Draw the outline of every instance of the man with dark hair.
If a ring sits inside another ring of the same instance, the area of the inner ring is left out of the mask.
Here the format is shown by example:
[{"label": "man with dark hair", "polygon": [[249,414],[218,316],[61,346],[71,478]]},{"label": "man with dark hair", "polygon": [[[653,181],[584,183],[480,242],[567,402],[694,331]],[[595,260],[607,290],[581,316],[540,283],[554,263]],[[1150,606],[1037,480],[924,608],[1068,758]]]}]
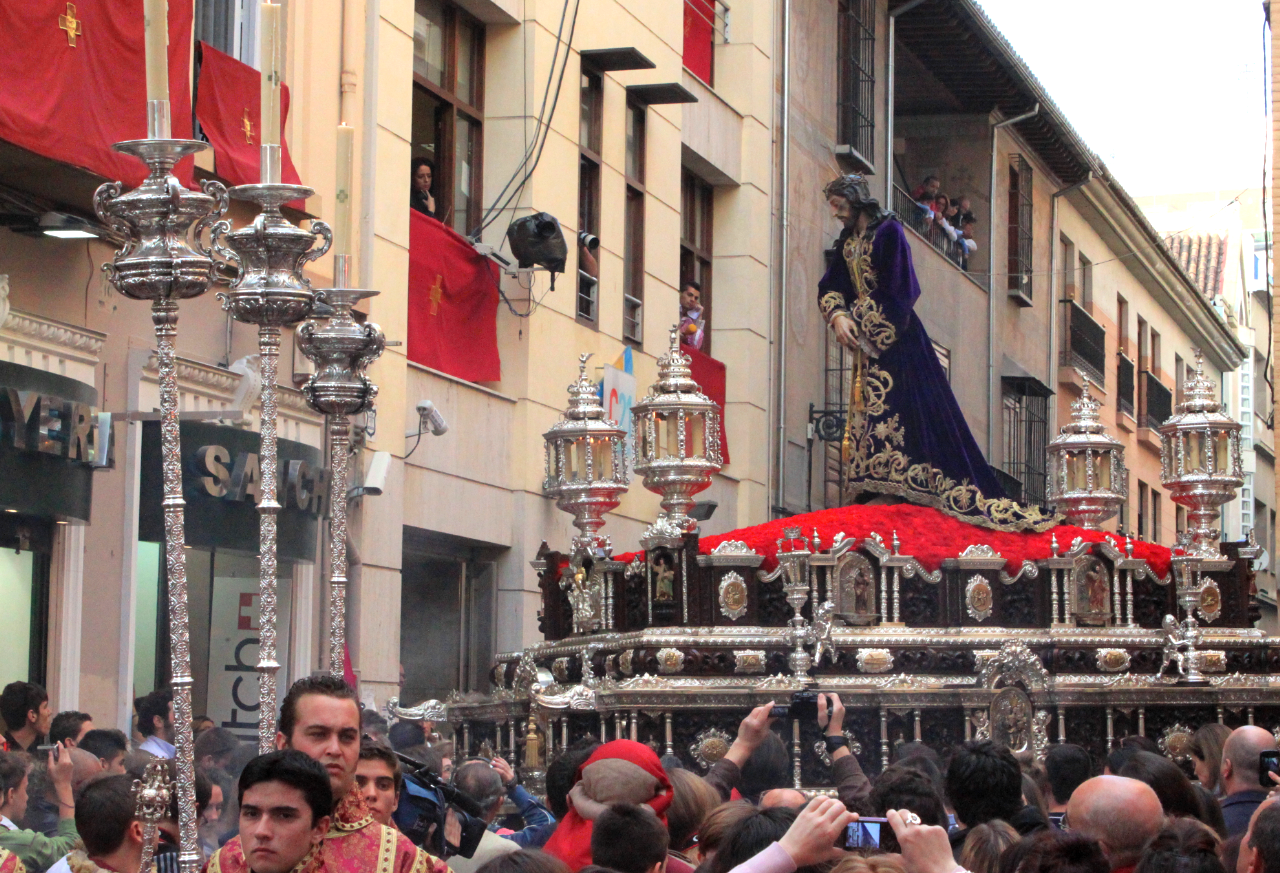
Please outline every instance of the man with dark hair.
[{"label": "man with dark hair", "polygon": [[591,837],[592,864],[625,873],[663,873],[666,867],[669,838],[667,828],[650,807],[624,804],[614,804],[606,809],[595,821]]},{"label": "man with dark hair", "polygon": [[99,779],[86,785],[77,799],[75,811],[76,826],[85,847],[75,849],[51,868],[50,873],[73,869],[80,873],[119,871],[126,873],[140,869],[143,851],[144,826],[136,817],[136,798],[131,777],[116,775]]},{"label": "man with dark hair", "polygon": [[93,729],[84,734],[77,747],[94,755],[102,762],[104,772],[115,775],[122,775],[125,771],[123,762],[128,749],[128,742],[123,732],[113,729]]},{"label": "man with dark hair", "polygon": [[173,744],[173,717],[172,692],[168,690],[158,689],[138,699],[136,703],[138,732],[146,739],[138,746],[139,750],[158,758],[171,759],[175,757],[175,748]]},{"label": "man with dark hair", "polygon": [[72,757],[64,747],[59,746],[49,754],[48,768],[59,808],[59,818],[54,837],[49,837],[36,831],[19,829],[13,821],[22,819],[27,812],[30,759],[24,755],[13,752],[0,753],[0,847],[18,856],[29,873],[43,873],[58,859],[69,852],[78,838],[74,816],[75,811],[72,787],[74,768]]},{"label": "man with dark hair", "polygon": [[206,730],[196,737],[194,745],[194,756],[196,767],[206,773],[214,769],[226,769],[230,763],[233,756],[240,745],[240,741],[236,735],[227,729],[215,727]]},{"label": "man with dark hair", "polygon": [[402,720],[391,726],[388,732],[388,739],[393,750],[399,751],[414,746],[426,744],[426,733],[420,722]]},{"label": "man with dark hair", "polygon": [[376,821],[390,827],[396,826],[392,818],[404,788],[404,778],[399,760],[392,750],[378,743],[366,739],[362,741],[356,772],[356,784]]},{"label": "man with dark hair", "polygon": [[1259,761],[1261,752],[1277,750],[1276,739],[1271,732],[1257,726],[1247,725],[1236,729],[1227,737],[1222,750],[1220,778],[1223,794],[1221,806],[1228,837],[1248,830],[1251,816],[1268,794],[1259,781]]},{"label": "man with dark hair", "polygon": [[39,685],[23,681],[16,681],[6,685],[0,695],[0,715],[6,727],[3,739],[9,751],[33,752],[36,746],[43,744],[51,726],[52,713],[47,692]]},{"label": "man with dark hair", "polygon": [[[360,749],[361,710],[355,693],[342,679],[324,675],[301,678],[292,685],[282,704],[276,743],[278,749],[295,749],[318,761],[328,775],[333,798],[332,830],[325,843],[328,862],[336,869],[353,873],[447,873],[448,866],[414,846],[407,837],[376,821],[357,788],[355,778]],[[239,836],[227,841],[220,853],[220,873],[249,873]],[[263,873],[254,866],[254,873]]]},{"label": "man with dark hair", "polygon": [[311,872],[327,868],[325,857],[303,866],[321,846],[329,829],[333,799],[329,776],[316,760],[296,750],[283,750],[256,757],[247,764],[239,779],[239,847],[243,847],[244,856],[231,852],[231,843],[214,853],[208,863],[208,873],[221,873],[226,869],[240,870],[245,861],[254,873],[287,873],[298,868]]},{"label": "man with dark hair", "polygon": [[958,853],[971,827],[996,819],[1010,820],[1023,808],[1020,765],[1009,750],[989,740],[968,741],[956,747],[945,776],[946,797],[955,813],[958,829],[950,835],[953,847]]},{"label": "man with dark hair", "polygon": [[1050,787],[1050,796],[1045,798],[1048,804],[1051,824],[1056,828],[1061,828],[1062,820],[1072,793],[1084,782],[1092,777],[1092,759],[1088,752],[1078,745],[1062,743],[1050,746],[1045,759],[1045,767]]},{"label": "man with dark hair", "polygon": [[89,714],[76,711],[65,711],[59,713],[52,718],[49,733],[49,743],[57,743],[62,742],[66,747],[71,748],[78,746],[79,742],[87,732],[94,729],[92,718]]},{"label": "man with dark hair", "polygon": [[1280,873],[1280,803],[1275,799],[1269,799],[1256,808],[1240,844],[1235,870],[1227,873]]}]

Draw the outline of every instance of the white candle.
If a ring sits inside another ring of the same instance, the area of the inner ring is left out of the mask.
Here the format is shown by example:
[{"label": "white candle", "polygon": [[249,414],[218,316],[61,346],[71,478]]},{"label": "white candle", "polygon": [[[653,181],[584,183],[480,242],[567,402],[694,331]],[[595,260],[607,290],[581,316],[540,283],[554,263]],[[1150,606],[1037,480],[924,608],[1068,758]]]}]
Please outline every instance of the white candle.
[{"label": "white candle", "polygon": [[352,188],[353,168],[354,128],[341,123],[337,130],[335,206],[334,212],[332,249],[335,255],[350,254],[352,221],[352,205],[353,195]]},{"label": "white candle", "polygon": [[149,101],[169,99],[168,86],[167,55],[168,41],[167,18],[168,0],[145,0],[144,6],[146,94]]},{"label": "white candle", "polygon": [[260,8],[259,26],[260,32],[261,106],[260,128],[262,145],[276,145],[280,143],[280,84],[282,79],[279,32],[279,15],[281,7],[265,1]]}]

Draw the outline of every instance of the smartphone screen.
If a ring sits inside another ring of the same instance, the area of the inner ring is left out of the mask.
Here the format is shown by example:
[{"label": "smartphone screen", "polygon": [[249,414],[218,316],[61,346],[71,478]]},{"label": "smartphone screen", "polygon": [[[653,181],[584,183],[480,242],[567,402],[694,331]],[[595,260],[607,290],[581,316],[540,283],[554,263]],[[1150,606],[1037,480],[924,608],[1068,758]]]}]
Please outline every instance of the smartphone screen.
[{"label": "smartphone screen", "polygon": [[1273,788],[1277,785],[1270,777],[1269,773],[1280,773],[1280,751],[1265,751],[1260,753],[1259,768],[1259,781],[1262,786],[1269,789]]},{"label": "smartphone screen", "polygon": [[881,818],[875,818],[865,817],[848,825],[842,839],[838,840],[836,847],[848,850],[862,848],[880,848],[881,827],[888,827],[887,819]]}]

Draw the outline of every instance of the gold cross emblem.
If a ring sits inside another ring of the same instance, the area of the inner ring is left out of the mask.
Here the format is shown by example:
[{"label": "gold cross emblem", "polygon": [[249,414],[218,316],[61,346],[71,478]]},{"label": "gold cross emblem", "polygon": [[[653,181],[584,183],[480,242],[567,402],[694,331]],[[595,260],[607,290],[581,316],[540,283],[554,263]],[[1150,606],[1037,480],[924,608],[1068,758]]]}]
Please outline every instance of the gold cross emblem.
[{"label": "gold cross emblem", "polygon": [[438,306],[443,293],[442,280],[442,275],[438,273],[435,281],[429,293],[431,302],[430,314],[435,315],[438,313]]},{"label": "gold cross emblem", "polygon": [[66,3],[66,14],[59,15],[58,22],[58,27],[66,32],[69,47],[77,47],[76,37],[82,34],[82,22],[76,18],[76,6],[72,3]]},{"label": "gold cross emblem", "polygon": [[244,134],[246,143],[252,144],[254,135],[252,122],[250,116],[248,108],[245,108],[242,120],[242,125],[241,129]]}]

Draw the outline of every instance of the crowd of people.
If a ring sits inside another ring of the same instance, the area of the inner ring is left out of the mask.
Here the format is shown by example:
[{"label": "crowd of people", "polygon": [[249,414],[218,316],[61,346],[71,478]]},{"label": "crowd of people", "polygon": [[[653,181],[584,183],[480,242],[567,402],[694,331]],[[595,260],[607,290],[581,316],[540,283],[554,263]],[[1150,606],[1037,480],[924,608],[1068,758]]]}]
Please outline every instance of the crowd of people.
[{"label": "crowd of people", "polygon": [[[831,760],[831,791],[804,793],[792,787],[792,758],[765,704],[747,714],[726,754],[702,776],[639,741],[580,739],[546,764],[545,804],[525,789],[510,763],[499,755],[455,761],[455,747],[428,722],[388,721],[359,704],[355,692],[340,680],[322,676],[296,681],[281,706],[275,752],[266,754],[204,718],[194,720],[200,845],[208,873],[358,873],[917,873],[1280,873],[1280,798],[1260,761],[1277,750],[1276,736],[1260,727],[1207,724],[1193,734],[1185,770],[1144,736],[1123,737],[1101,762],[1077,744],[1054,743],[1043,760],[980,739],[941,753],[920,742],[898,744],[891,763],[873,780],[864,773],[843,732],[844,706],[837,695],[819,695],[819,722]],[[140,867],[148,834],[137,814],[136,785],[149,763],[174,757],[172,695],[160,690],[137,700],[134,736],[96,726],[86,712],[53,713],[43,688],[19,681],[0,692],[5,751],[0,753],[0,873],[131,873]],[[418,782],[426,772],[447,783],[477,816],[482,830],[468,857],[453,852],[463,841],[456,817],[443,826],[445,859],[433,857],[400,832],[407,772]],[[177,873],[179,852],[177,792],[158,827],[157,873]]]},{"label": "crowd of people", "polygon": [[914,206],[901,219],[936,245],[953,254],[953,258],[958,259],[964,269],[968,270],[968,257],[977,251],[977,243],[973,235],[977,224],[970,197],[962,195],[953,198],[941,192],[941,182],[937,176],[929,175],[909,194]]}]

